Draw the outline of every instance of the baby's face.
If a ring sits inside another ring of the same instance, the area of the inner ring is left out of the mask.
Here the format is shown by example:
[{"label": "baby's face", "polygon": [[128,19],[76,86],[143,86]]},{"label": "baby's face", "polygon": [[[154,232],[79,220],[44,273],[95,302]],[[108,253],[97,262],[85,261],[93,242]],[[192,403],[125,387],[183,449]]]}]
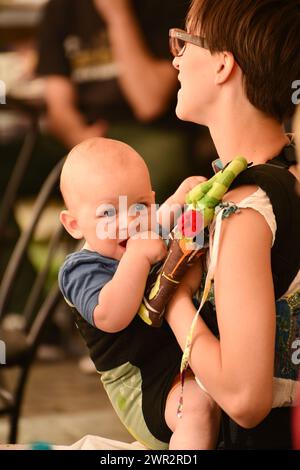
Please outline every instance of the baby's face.
[{"label": "baby's face", "polygon": [[145,168],[131,168],[127,170],[119,170],[99,175],[92,175],[86,185],[76,212],[77,223],[90,249],[108,257],[119,260],[125,252],[127,239],[137,232],[155,229],[155,203],[149,176]]}]

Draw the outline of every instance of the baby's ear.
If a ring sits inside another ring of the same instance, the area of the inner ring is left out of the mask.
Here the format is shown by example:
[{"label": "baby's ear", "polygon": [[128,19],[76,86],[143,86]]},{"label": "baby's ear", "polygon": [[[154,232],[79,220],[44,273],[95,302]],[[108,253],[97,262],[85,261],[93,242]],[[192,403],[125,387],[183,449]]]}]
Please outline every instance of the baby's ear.
[{"label": "baby's ear", "polygon": [[152,196],[154,201],[155,201],[155,197],[156,195],[155,191],[152,190]]},{"label": "baby's ear", "polygon": [[68,210],[62,210],[60,214],[60,220],[62,224],[65,228],[66,230],[73,238],[78,239],[82,239],[83,235],[78,226],[76,218],[72,215],[70,213]]}]

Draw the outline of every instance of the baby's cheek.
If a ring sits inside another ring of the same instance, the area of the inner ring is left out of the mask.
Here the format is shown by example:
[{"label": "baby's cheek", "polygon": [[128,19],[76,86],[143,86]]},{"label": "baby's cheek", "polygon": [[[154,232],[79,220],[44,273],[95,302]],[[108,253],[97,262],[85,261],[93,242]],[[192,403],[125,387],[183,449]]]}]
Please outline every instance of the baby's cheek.
[{"label": "baby's cheek", "polygon": [[147,211],[141,219],[141,231],[154,231],[155,233],[156,227],[156,223],[157,221],[156,216],[156,212],[154,209],[153,211],[149,210],[150,211]]},{"label": "baby's cheek", "polygon": [[108,219],[102,219],[104,220],[99,220],[99,221],[96,226],[95,231],[96,238],[99,240],[105,240],[110,239],[115,240],[117,237],[117,228],[116,221],[111,221]]}]

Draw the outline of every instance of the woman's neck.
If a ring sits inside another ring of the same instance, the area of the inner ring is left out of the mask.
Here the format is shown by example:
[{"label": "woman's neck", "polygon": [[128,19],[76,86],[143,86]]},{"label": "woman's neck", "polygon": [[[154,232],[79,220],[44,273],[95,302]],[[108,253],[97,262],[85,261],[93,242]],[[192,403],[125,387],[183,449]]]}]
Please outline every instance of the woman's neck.
[{"label": "woman's neck", "polygon": [[272,118],[267,117],[250,105],[240,113],[233,111],[230,116],[228,113],[220,113],[218,121],[209,126],[210,132],[218,154],[224,166],[238,155],[245,157],[247,161],[256,164],[264,163],[279,154],[283,147],[289,143],[289,139],[284,132],[283,126]]}]

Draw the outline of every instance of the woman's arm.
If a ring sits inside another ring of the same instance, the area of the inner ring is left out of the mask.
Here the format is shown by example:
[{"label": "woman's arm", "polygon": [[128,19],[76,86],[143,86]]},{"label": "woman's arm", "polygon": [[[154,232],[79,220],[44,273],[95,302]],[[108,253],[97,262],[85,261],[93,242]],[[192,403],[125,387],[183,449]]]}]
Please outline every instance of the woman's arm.
[{"label": "woman's arm", "polygon": [[162,239],[158,238],[155,233],[148,232],[148,239],[141,238],[128,240],[126,251],[120,261],[118,268],[111,281],[106,284],[99,293],[99,302],[94,311],[94,324],[101,330],[112,333],[120,331],[128,326],[136,314],[142,301],[148,275],[152,265],[158,262],[164,258],[166,254],[166,246]]},{"label": "woman's arm", "polygon": [[[221,341],[215,338],[200,318],[197,324],[192,347],[190,364],[195,374],[201,381],[215,401],[239,424],[244,427],[254,427],[269,413],[272,403],[272,383],[274,363],[275,323],[275,304],[270,255],[272,238],[271,230],[261,215],[252,209],[246,209],[222,222],[219,256],[216,268],[214,284],[217,315]],[[195,310],[191,301],[189,290],[183,287],[170,306],[167,317],[181,347],[184,348],[185,342]],[[235,189],[234,195],[238,198],[239,191]]]}]

